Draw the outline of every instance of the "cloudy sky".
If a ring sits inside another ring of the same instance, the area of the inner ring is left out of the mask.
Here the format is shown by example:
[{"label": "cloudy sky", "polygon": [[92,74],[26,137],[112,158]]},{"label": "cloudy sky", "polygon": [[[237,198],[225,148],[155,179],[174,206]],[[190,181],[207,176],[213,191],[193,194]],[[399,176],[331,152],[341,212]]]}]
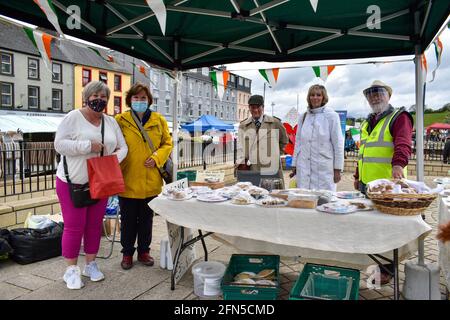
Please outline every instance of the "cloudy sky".
[{"label": "cloudy sky", "polygon": [[[339,66],[335,68],[325,83],[329,97],[328,105],[336,110],[348,110],[349,115],[360,117],[368,114],[369,107],[361,91],[369,86],[375,80],[380,80],[393,87],[393,94],[391,100],[391,104],[396,107],[405,106],[409,107],[415,103],[415,76],[413,56],[403,56],[380,59],[370,59],[370,61],[403,60],[410,60],[412,61],[378,64],[364,64]],[[306,111],[306,95],[309,87],[314,84],[324,84],[322,80],[316,77],[311,67],[280,70],[277,85],[273,88],[266,87],[266,93],[265,114],[272,114],[272,101],[274,105],[274,115],[283,118],[292,107],[297,107],[297,93],[299,97],[299,112]],[[440,37],[444,48],[440,67],[437,71],[435,80],[427,84],[425,105],[430,108],[437,109],[450,102],[450,31],[447,27]],[[283,64],[259,63],[243,63],[226,65],[228,69],[239,75],[252,79],[252,93],[263,95],[263,88],[264,80],[257,70],[261,68],[269,68],[287,66],[303,66],[326,65],[361,62],[365,60],[322,61],[303,63],[287,63]],[[434,46],[430,46],[426,53],[426,57],[429,65],[428,80],[431,80],[431,74],[436,65]]]}]

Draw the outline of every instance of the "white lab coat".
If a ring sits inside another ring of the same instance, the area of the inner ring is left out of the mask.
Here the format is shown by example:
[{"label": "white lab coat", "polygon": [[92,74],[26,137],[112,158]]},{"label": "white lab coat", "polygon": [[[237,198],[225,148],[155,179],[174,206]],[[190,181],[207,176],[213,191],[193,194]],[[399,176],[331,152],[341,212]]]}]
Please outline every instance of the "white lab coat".
[{"label": "white lab coat", "polygon": [[296,165],[297,172],[296,179],[298,188],[304,188],[312,190],[317,190],[322,189],[327,190],[336,191],[336,185],[334,182],[334,169],[343,170],[344,162],[344,141],[341,129],[339,115],[332,109],[326,106],[314,109],[308,109],[305,120],[303,121],[304,113],[299,115],[294,154],[292,163]]}]

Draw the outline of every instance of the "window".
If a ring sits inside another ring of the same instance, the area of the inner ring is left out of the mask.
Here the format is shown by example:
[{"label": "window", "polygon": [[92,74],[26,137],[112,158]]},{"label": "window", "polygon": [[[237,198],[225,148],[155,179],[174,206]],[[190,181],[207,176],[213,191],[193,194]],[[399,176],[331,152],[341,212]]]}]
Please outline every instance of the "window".
[{"label": "window", "polygon": [[193,116],[193,109],[191,108],[189,112],[189,115],[192,116]]},{"label": "window", "polygon": [[250,86],[250,80],[249,79],[245,79],[245,87],[249,88]]},{"label": "window", "polygon": [[206,97],[209,97],[210,95],[210,86],[207,84],[205,85]]},{"label": "window", "polygon": [[122,98],[119,96],[115,96],[114,99],[114,115],[119,114],[122,112]]},{"label": "window", "polygon": [[165,89],[166,91],[170,91],[170,79],[168,75],[165,75]]},{"label": "window", "polygon": [[240,76],[238,82],[240,86],[243,86],[244,84],[244,79],[241,77]]},{"label": "window", "polygon": [[33,86],[28,86],[28,105],[29,109],[39,109],[39,87]]},{"label": "window", "polygon": [[217,118],[217,114],[218,114],[216,110],[214,113],[215,118],[216,116]]},{"label": "window", "polygon": [[189,91],[190,95],[193,95],[194,91],[194,84],[191,80],[189,83]]},{"label": "window", "polygon": [[166,106],[170,106],[170,99],[166,99],[165,102]]},{"label": "window", "polygon": [[82,72],[82,86],[86,86],[91,80],[91,70],[89,69],[83,69]]},{"label": "window", "polygon": [[121,75],[114,75],[114,91],[122,91],[121,82]]},{"label": "window", "polygon": [[159,75],[159,74],[155,72],[154,74],[153,72],[153,78],[154,88],[157,89],[158,89]]},{"label": "window", "polygon": [[238,113],[239,115],[239,121],[241,118],[241,111],[240,109]]},{"label": "window", "polygon": [[167,105],[165,107],[165,114],[169,114],[170,112],[170,107],[171,106]]},{"label": "window", "polygon": [[37,59],[32,58],[28,58],[28,78],[31,79],[39,79],[39,60]]},{"label": "window", "polygon": [[202,114],[202,110],[200,106],[199,107],[198,112],[198,116],[201,116]]},{"label": "window", "polygon": [[0,94],[1,98],[0,102],[0,106],[5,107],[12,107],[13,105],[13,90],[14,88],[12,83],[0,82]]},{"label": "window", "polygon": [[57,110],[61,111],[62,109],[62,90],[58,89],[52,89],[52,110]]},{"label": "window", "polygon": [[235,80],[235,75],[231,74],[230,78],[231,82],[233,82],[234,84]]},{"label": "window", "polygon": [[[52,80],[53,82],[62,83],[62,64],[56,63],[52,63],[52,71],[53,75],[52,76]],[[90,80],[90,76],[89,74],[89,78]],[[90,74],[90,69],[89,72]]]},{"label": "window", "polygon": [[210,111],[208,109],[206,112],[207,115],[210,115]]},{"label": "window", "polygon": [[108,80],[107,72],[104,72],[100,71],[99,74],[99,81],[101,81],[105,83],[106,85],[107,83],[107,78]]},{"label": "window", "polygon": [[12,54],[2,53],[4,52],[0,53],[0,62],[1,66],[0,70],[0,74],[7,75],[13,75],[13,56]]},{"label": "window", "polygon": [[223,118],[223,112],[220,113],[220,118]]},{"label": "window", "polygon": [[203,89],[204,84],[203,83],[199,83],[198,93],[198,97],[199,95],[201,98]]}]

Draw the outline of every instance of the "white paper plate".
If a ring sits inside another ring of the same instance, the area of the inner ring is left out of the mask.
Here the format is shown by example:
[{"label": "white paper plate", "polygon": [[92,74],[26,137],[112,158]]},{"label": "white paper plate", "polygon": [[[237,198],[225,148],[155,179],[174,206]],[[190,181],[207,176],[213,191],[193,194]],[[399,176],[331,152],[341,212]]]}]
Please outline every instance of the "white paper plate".
[{"label": "white paper plate", "polygon": [[191,192],[190,194],[186,194],[188,195],[184,198],[178,199],[171,196],[167,196],[168,199],[178,201],[183,201],[191,199],[193,196]]},{"label": "white paper plate", "polygon": [[325,205],[321,205],[315,208],[318,211],[335,214],[345,214],[352,213],[358,211],[358,209],[356,206],[352,205],[347,206],[346,211],[336,210],[334,210],[330,208],[325,208]]},{"label": "white paper plate", "polygon": [[[287,205],[287,201],[283,201],[283,203],[282,204],[270,205],[266,204],[262,204],[262,201],[267,199],[261,199],[255,202],[255,203],[259,206],[270,208],[277,207],[286,207]],[[277,198],[278,200],[280,199],[278,198]]]},{"label": "white paper plate", "polygon": [[441,178],[437,178],[432,181],[436,183],[439,184],[450,184],[450,178],[445,178],[439,177]]},{"label": "white paper plate", "polygon": [[336,192],[336,197],[343,199],[360,199],[366,197],[361,192],[357,191],[344,191],[340,192]]},{"label": "white paper plate", "polygon": [[204,195],[199,195],[198,197],[197,195],[197,200],[204,202],[223,202],[229,200],[228,198],[220,196],[215,195],[214,198],[208,197],[202,196]]}]

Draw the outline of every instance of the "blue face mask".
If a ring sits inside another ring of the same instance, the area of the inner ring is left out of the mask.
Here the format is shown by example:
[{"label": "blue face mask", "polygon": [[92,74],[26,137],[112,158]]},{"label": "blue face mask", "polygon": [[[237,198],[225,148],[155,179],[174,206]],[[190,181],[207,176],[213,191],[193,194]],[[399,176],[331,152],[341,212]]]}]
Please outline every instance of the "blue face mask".
[{"label": "blue face mask", "polygon": [[131,105],[132,109],[136,112],[145,112],[147,110],[148,106],[148,102],[146,101],[131,101]]}]

